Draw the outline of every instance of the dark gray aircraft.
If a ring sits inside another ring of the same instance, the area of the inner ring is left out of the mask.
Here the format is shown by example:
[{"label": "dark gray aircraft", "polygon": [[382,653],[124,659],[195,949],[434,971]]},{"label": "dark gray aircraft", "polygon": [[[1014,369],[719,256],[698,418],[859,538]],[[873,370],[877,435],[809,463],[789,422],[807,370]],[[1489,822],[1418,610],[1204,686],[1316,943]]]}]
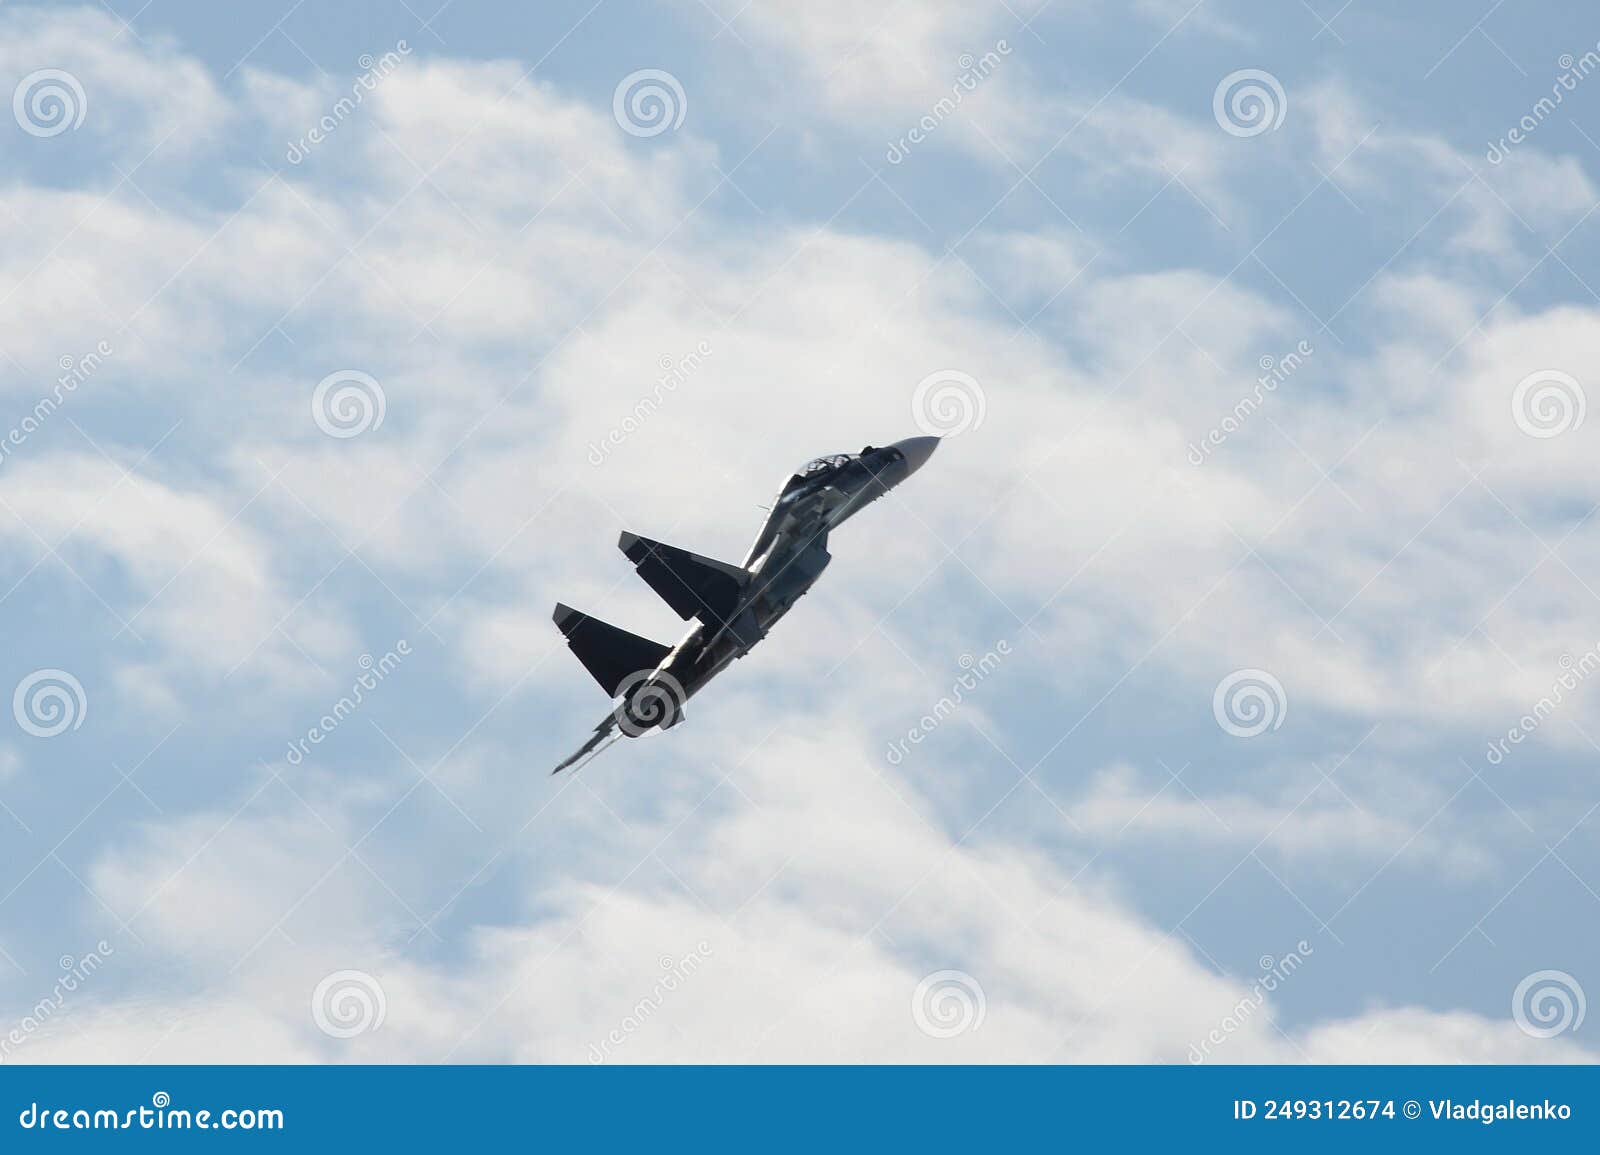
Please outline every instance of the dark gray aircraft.
[{"label": "dark gray aircraft", "polygon": [[619,736],[637,737],[652,729],[668,729],[682,719],[684,703],[734,660],[743,657],[817,580],[831,559],[826,547],[829,532],[922,467],[940,441],[927,436],[813,460],[786,481],[743,563],[737,566],[624,532],[618,544],[643,578],[684,620],[698,619],[695,627],[674,647],[658,644],[558,603],[553,618],[572,650],[597,682],[619,703],[578,751],[555,768],[555,774],[592,754]]}]

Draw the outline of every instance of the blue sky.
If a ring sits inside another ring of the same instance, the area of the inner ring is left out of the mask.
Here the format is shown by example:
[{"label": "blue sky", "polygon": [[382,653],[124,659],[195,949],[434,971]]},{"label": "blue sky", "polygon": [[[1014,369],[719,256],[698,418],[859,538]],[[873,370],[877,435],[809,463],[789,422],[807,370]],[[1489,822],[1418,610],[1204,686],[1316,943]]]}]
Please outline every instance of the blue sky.
[{"label": "blue sky", "polygon": [[[1575,1060],[1594,1054],[1578,1008],[1596,981],[1600,825],[1595,426],[1584,419],[1600,333],[1595,281],[1600,32],[1580,5],[1134,3],[823,4],[378,2],[349,6],[114,1],[0,8],[0,72],[15,98],[0,136],[1,589],[15,727],[0,737],[0,990],[13,1060],[1236,1061]],[[737,561],[786,472],[808,457],[937,430],[947,442],[916,479],[834,537],[829,575],[758,652],[693,702],[684,727],[617,748],[573,778],[546,776],[607,708],[548,620],[557,599],[664,641],[682,628],[613,551],[623,528]],[[667,116],[629,120],[627,78],[649,69]],[[92,953],[92,977],[59,986]]]}]

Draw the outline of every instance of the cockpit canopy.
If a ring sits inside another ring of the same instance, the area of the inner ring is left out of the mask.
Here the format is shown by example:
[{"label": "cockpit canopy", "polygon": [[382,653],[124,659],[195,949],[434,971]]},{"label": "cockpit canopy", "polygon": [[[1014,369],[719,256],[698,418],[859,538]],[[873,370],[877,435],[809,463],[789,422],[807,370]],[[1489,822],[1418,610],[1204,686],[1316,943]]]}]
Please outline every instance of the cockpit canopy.
[{"label": "cockpit canopy", "polygon": [[811,477],[832,471],[849,463],[852,459],[852,455],[844,454],[836,454],[816,458],[804,466],[799,475],[803,477]]},{"label": "cockpit canopy", "polygon": [[845,454],[835,454],[816,458],[806,464],[787,481],[780,496],[790,494],[809,483],[825,477],[848,465],[856,459],[855,455]]},{"label": "cockpit canopy", "polygon": [[788,496],[810,483],[818,482],[843,469],[859,462],[866,462],[870,471],[875,472],[885,464],[901,459],[902,455],[895,448],[879,449],[867,444],[859,454],[835,454],[819,457],[809,462],[790,478],[783,488],[780,497]]}]

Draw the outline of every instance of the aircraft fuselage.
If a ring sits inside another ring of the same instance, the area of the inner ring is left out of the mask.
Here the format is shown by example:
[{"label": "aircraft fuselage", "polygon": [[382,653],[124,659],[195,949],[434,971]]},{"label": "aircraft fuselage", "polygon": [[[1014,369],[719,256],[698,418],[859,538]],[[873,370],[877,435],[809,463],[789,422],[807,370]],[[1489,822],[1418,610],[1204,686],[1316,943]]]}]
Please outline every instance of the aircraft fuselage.
[{"label": "aircraft fuselage", "polygon": [[731,663],[749,652],[815,583],[832,558],[827,549],[828,533],[919,469],[939,443],[936,437],[918,437],[852,454],[815,459],[786,481],[741,566],[733,566],[625,532],[619,544],[644,578],[682,616],[698,623],[671,649],[590,618],[565,606],[557,606],[556,620],[576,654],[614,698],[622,698],[611,717],[599,725],[587,745],[556,769],[568,766],[592,750],[617,727],[630,737],[678,723],[684,703]]}]

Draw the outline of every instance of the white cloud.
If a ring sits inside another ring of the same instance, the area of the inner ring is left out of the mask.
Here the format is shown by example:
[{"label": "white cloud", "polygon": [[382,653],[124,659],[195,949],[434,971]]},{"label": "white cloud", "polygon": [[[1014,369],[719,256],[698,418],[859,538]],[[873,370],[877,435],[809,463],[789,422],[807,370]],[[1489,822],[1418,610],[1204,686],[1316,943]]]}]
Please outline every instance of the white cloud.
[{"label": "white cloud", "polygon": [[1320,1025],[1308,1032],[1300,1044],[1307,1062],[1335,1064],[1398,1063],[1430,1064],[1451,1063],[1595,1063],[1596,1055],[1570,1038],[1531,1038],[1509,1021],[1493,1021],[1475,1014],[1430,1012],[1419,1008],[1400,1008],[1373,1012],[1345,1021]]},{"label": "white cloud", "polygon": [[1113,766],[1096,773],[1084,797],[1072,804],[1070,815],[1090,833],[1113,842],[1181,840],[1198,845],[1229,845],[1247,852],[1266,848],[1294,859],[1321,858],[1325,869],[1347,870],[1364,882],[1374,868],[1404,850],[1415,857],[1439,860],[1458,877],[1484,871],[1493,863],[1475,844],[1458,844],[1449,833],[1426,829],[1450,791],[1436,792],[1411,799],[1402,811],[1391,798],[1374,799],[1372,786],[1325,775],[1310,767],[1276,775],[1275,790],[1263,797],[1240,795],[1201,795],[1180,778],[1163,781],[1159,775],[1141,777],[1129,766]]},{"label": "white cloud", "polygon": [[[1462,337],[1499,293],[1448,265],[1409,260],[1375,283],[1369,308],[1405,308],[1371,356],[1328,343],[1202,468],[1186,463],[1186,445],[1233,411],[1260,368],[1306,334],[1292,306],[1195,268],[1128,269],[1090,237],[1004,225],[973,237],[974,259],[1007,302],[1055,300],[1025,336],[960,260],[840,226],[725,226],[707,201],[714,149],[691,132],[642,151],[607,116],[503,64],[472,66],[410,59],[306,166],[243,181],[240,211],[161,214],[124,189],[109,198],[18,183],[5,203],[34,226],[0,242],[0,267],[30,287],[0,322],[0,348],[41,366],[136,314],[135,338],[114,363],[133,397],[161,398],[203,431],[200,469],[148,464],[135,473],[42,440],[5,464],[0,491],[20,519],[0,528],[31,559],[34,529],[73,563],[115,572],[107,598],[153,644],[112,679],[127,700],[168,713],[208,703],[195,678],[230,672],[280,693],[238,706],[252,720],[355,651],[361,598],[402,597],[450,639],[428,708],[478,717],[523,675],[521,747],[472,740],[446,772],[467,813],[510,822],[532,795],[524,763],[571,728],[577,674],[543,617],[558,596],[652,634],[679,626],[609,551],[622,527],[736,558],[782,471],[816,452],[913,433],[911,390],[926,373],[957,366],[982,381],[989,419],[944,447],[927,475],[842,533],[827,590],[774,640],[762,676],[785,692],[784,731],[735,777],[740,796],[699,814],[692,793],[749,752],[731,716],[638,749],[639,762],[565,788],[593,805],[583,837],[508,853],[505,902],[439,958],[404,941],[454,890],[402,855],[345,853],[412,775],[342,763],[293,780],[315,813],[276,784],[237,819],[210,803],[120,837],[98,853],[89,880],[150,942],[151,964],[180,971],[179,994],[107,993],[89,1031],[30,1042],[38,1057],[235,1058],[247,1032],[259,1058],[578,1060],[654,986],[661,956],[710,944],[704,982],[687,982],[618,1058],[1180,1061],[1247,993],[1117,896],[1114,879],[1074,876],[1037,846],[946,831],[929,800],[968,767],[941,753],[923,778],[875,769],[884,704],[914,718],[925,694],[906,666],[942,668],[1003,601],[1026,617],[1016,663],[1037,691],[1085,708],[1137,663],[1203,713],[1219,674],[1247,663],[1281,671],[1296,712],[1449,734],[1522,709],[1561,649],[1592,645],[1591,615],[1554,564],[1504,600],[1539,551],[1506,556],[1503,505],[1553,542],[1572,520],[1547,499],[1595,500],[1587,428],[1563,439],[1528,439],[1510,418],[1509,391],[1532,369],[1594,364],[1600,328],[1592,308],[1496,313]],[[739,23],[794,48],[815,77],[849,57],[822,97],[836,115],[883,91],[885,120],[911,110],[996,10],[918,10],[882,33],[856,8],[795,17],[764,7]],[[1541,1050],[1475,1014],[1402,1007],[1279,1033],[1265,1011],[1227,1041],[1228,1059],[1532,1057],[1583,1054],[1563,1042]],[[1242,839],[1276,831],[1290,852],[1348,863],[1393,852],[1436,802],[1422,767],[1393,757],[1404,806],[1360,820],[1321,802],[1279,828],[1292,793],[1239,787],[1207,801]],[[1107,102],[1067,153],[1227,192],[1230,142],[1195,119],[1121,97]],[[805,711],[806,673],[845,655],[943,559],[949,544],[984,584],[960,620],[882,626],[905,657],[825,715]],[[329,91],[256,72],[240,76],[235,108],[197,81],[204,113],[184,139],[199,149],[214,118],[240,117],[275,143]],[[1212,817],[1176,793],[1139,812],[1132,782],[1090,781],[1075,804],[1089,830],[1203,838]],[[378,975],[391,1003],[383,1031],[341,1048],[314,1031],[306,1002],[320,976],[348,966]],[[348,364],[378,376],[389,400],[384,427],[349,443],[322,437],[306,410],[316,380]],[[921,976],[946,967],[969,971],[989,999],[985,1026],[948,1043],[918,1033],[908,1003]],[[1560,163],[1495,189],[1542,227],[1566,221],[1589,188],[1580,168]],[[713,351],[603,466],[589,465],[587,447],[633,411],[669,359],[704,343]],[[1364,195],[1379,196],[1419,168],[1444,185],[1453,156],[1399,137],[1350,170]],[[665,766],[646,813],[620,830],[595,788]],[[392,589],[313,587],[356,544]],[[1507,256],[1503,219],[1479,216],[1453,234],[1454,248]],[[107,59],[136,79],[158,65],[197,70],[125,41]],[[165,97],[130,84],[126,115],[169,127]],[[460,828],[427,846],[477,886]],[[1483,846],[1446,847],[1429,835],[1417,845],[1456,866],[1483,868]],[[1322,144],[1331,154],[1360,121],[1329,103]],[[1417,379],[1458,339],[1448,393]],[[47,33],[106,41],[94,18],[76,16]],[[1566,546],[1581,576],[1591,531]]]},{"label": "white cloud", "polygon": [[[70,94],[66,116],[74,121],[81,110],[81,125],[69,131],[86,133],[132,166],[159,147],[166,159],[197,151],[216,141],[231,107],[204,66],[183,52],[168,38],[151,35],[130,51],[121,23],[108,13],[87,6],[60,10],[12,6],[3,15],[4,35],[0,35],[0,75],[20,79],[41,70],[66,71],[79,84],[83,95]],[[29,140],[5,134],[5,155],[12,164],[29,157]],[[62,111],[47,105],[29,118],[48,132],[56,131]]]},{"label": "white cloud", "polygon": [[879,118],[922,112],[948,90],[962,69],[957,60],[964,53],[979,55],[993,48],[995,39],[1020,35],[1019,24],[1037,4],[1007,5],[996,0],[967,4],[903,5],[877,11],[841,0],[828,0],[802,11],[783,4],[760,3],[747,6],[734,27],[791,54],[800,69],[790,100],[800,95],[821,102],[843,117],[866,113]]},{"label": "white cloud", "polygon": [[1341,79],[1326,79],[1295,95],[1296,107],[1306,109],[1319,165],[1339,187],[1353,189],[1357,202],[1369,195],[1387,198],[1400,180],[1409,180],[1416,196],[1412,211],[1423,210],[1414,223],[1420,232],[1436,213],[1445,217],[1441,229],[1453,229],[1447,251],[1489,258],[1515,279],[1526,272],[1530,263],[1581,222],[1600,196],[1580,162],[1571,156],[1556,156],[1535,147],[1524,147],[1498,166],[1459,150],[1441,136],[1387,123]]},{"label": "white cloud", "polygon": [[[214,838],[218,814],[153,823],[139,842],[100,862],[90,881],[120,911],[160,882],[159,896],[133,923],[160,956],[208,978],[204,998],[117,1006],[74,1016],[83,1031],[30,1041],[33,1061],[94,1055],[106,1061],[210,1061],[240,1054],[227,1033],[249,1027],[252,1060],[592,1061],[592,1045],[613,1061],[1061,1061],[1184,1062],[1214,1028],[1227,1037],[1204,1052],[1223,1061],[1570,1061],[1587,1055],[1567,1040],[1530,1040],[1507,1023],[1408,1008],[1325,1022],[1287,1037],[1273,1026],[1273,1000],[1240,1014],[1241,1001],[1257,999],[1248,981],[1218,977],[1178,935],[1167,935],[1052,863],[983,841],[959,845],[921,810],[910,782],[882,779],[839,742],[780,737],[734,778],[742,805],[697,809],[647,825],[608,819],[594,832],[618,854],[604,877],[544,883],[537,921],[474,932],[468,958],[437,964],[402,946],[404,916],[383,896],[386,884],[341,855],[342,835],[322,829],[279,785]],[[377,979],[387,1003],[382,1029],[343,1044],[319,1035],[309,1015],[310,991],[327,972],[358,968]],[[923,1034],[912,1013],[913,992],[928,972],[961,969],[983,989],[983,1025],[949,1040]],[[1283,984],[1308,983],[1335,948],[1319,937]],[[700,965],[663,992],[664,963],[692,954]],[[623,1030],[623,1042],[603,1046],[612,1028]]]},{"label": "white cloud", "polygon": [[[165,642],[168,657],[189,672],[227,673],[253,656],[259,656],[258,670],[283,672],[286,659],[300,676],[300,658],[285,659],[285,643],[327,658],[350,642],[337,624],[311,608],[293,624],[287,622],[295,601],[276,584],[270,552],[254,530],[217,497],[192,486],[175,487],[123,469],[107,459],[85,455],[40,452],[9,465],[0,482],[6,516],[0,529],[21,556],[35,558],[42,567],[71,567],[90,600],[107,608],[108,634],[152,635]],[[132,597],[120,596],[121,583],[108,581],[107,559],[130,581]],[[276,635],[280,622],[290,634]]]}]

